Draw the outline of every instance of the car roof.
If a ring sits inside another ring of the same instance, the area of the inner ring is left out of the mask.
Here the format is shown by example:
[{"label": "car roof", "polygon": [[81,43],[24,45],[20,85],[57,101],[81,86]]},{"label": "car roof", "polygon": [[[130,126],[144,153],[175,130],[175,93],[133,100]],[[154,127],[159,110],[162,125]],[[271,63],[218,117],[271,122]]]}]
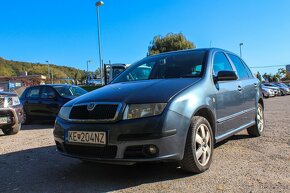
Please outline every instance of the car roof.
[{"label": "car roof", "polygon": [[218,48],[200,48],[196,49],[189,49],[183,50],[173,51],[161,53],[155,55],[144,57],[147,58],[162,56],[164,55],[164,56],[173,54],[178,53],[184,53],[194,51],[209,51],[207,52],[213,51],[211,52],[215,51],[219,51],[224,52],[238,56],[238,55],[234,53],[224,49]]},{"label": "car roof", "polygon": [[36,85],[28,87],[26,88],[40,87],[49,86],[53,87],[54,86],[75,86],[77,85],[65,84],[45,84],[43,85]]}]

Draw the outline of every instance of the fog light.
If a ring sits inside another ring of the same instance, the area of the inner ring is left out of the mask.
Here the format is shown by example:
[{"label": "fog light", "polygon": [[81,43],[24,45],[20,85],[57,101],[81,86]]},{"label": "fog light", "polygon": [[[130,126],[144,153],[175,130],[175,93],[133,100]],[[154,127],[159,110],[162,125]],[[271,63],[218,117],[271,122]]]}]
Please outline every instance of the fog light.
[{"label": "fog light", "polygon": [[158,147],[154,145],[148,145],[144,147],[144,148],[146,155],[151,156],[149,157],[154,157],[158,155],[159,151]]}]

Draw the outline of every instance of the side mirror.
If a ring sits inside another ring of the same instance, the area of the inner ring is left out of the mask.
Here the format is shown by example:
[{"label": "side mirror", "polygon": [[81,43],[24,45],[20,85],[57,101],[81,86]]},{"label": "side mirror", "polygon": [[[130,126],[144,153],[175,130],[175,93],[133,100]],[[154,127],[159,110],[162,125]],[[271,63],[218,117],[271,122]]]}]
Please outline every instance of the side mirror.
[{"label": "side mirror", "polygon": [[217,76],[216,79],[218,81],[224,81],[237,80],[238,78],[235,72],[233,71],[219,71]]}]

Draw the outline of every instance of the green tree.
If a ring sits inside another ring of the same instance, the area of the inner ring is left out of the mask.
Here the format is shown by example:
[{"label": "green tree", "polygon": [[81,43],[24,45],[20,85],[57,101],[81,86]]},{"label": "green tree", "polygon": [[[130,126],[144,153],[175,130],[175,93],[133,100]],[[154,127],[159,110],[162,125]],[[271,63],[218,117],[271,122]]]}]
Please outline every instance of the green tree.
[{"label": "green tree", "polygon": [[258,71],[256,75],[256,76],[259,80],[261,82],[262,81],[262,77],[260,73]]},{"label": "green tree", "polygon": [[175,33],[170,33],[163,37],[160,35],[155,36],[149,46],[147,55],[153,55],[166,52],[175,51],[179,50],[192,49],[196,47],[193,42],[188,41],[182,33],[174,34]]},{"label": "green tree", "polygon": [[286,75],[286,69],[282,68],[279,68],[277,74],[276,72],[276,76],[280,79],[284,79]]}]

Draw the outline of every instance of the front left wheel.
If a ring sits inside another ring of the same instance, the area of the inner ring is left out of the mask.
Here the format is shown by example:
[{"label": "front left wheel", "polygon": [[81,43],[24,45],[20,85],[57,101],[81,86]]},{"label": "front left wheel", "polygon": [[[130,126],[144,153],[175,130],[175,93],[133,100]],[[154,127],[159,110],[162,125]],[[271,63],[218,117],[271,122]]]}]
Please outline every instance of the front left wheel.
[{"label": "front left wheel", "polygon": [[190,128],[189,129],[188,133],[185,147],[184,156],[180,163],[181,168],[186,171],[196,173],[201,173],[207,170],[210,166],[212,161],[213,151],[213,134],[212,129],[208,121],[203,117],[198,116],[194,116],[192,120],[192,123]]},{"label": "front left wheel", "polygon": [[4,126],[2,129],[3,133],[6,135],[12,135],[16,134],[20,131],[21,127],[21,124],[19,124],[12,127],[13,126]]}]

